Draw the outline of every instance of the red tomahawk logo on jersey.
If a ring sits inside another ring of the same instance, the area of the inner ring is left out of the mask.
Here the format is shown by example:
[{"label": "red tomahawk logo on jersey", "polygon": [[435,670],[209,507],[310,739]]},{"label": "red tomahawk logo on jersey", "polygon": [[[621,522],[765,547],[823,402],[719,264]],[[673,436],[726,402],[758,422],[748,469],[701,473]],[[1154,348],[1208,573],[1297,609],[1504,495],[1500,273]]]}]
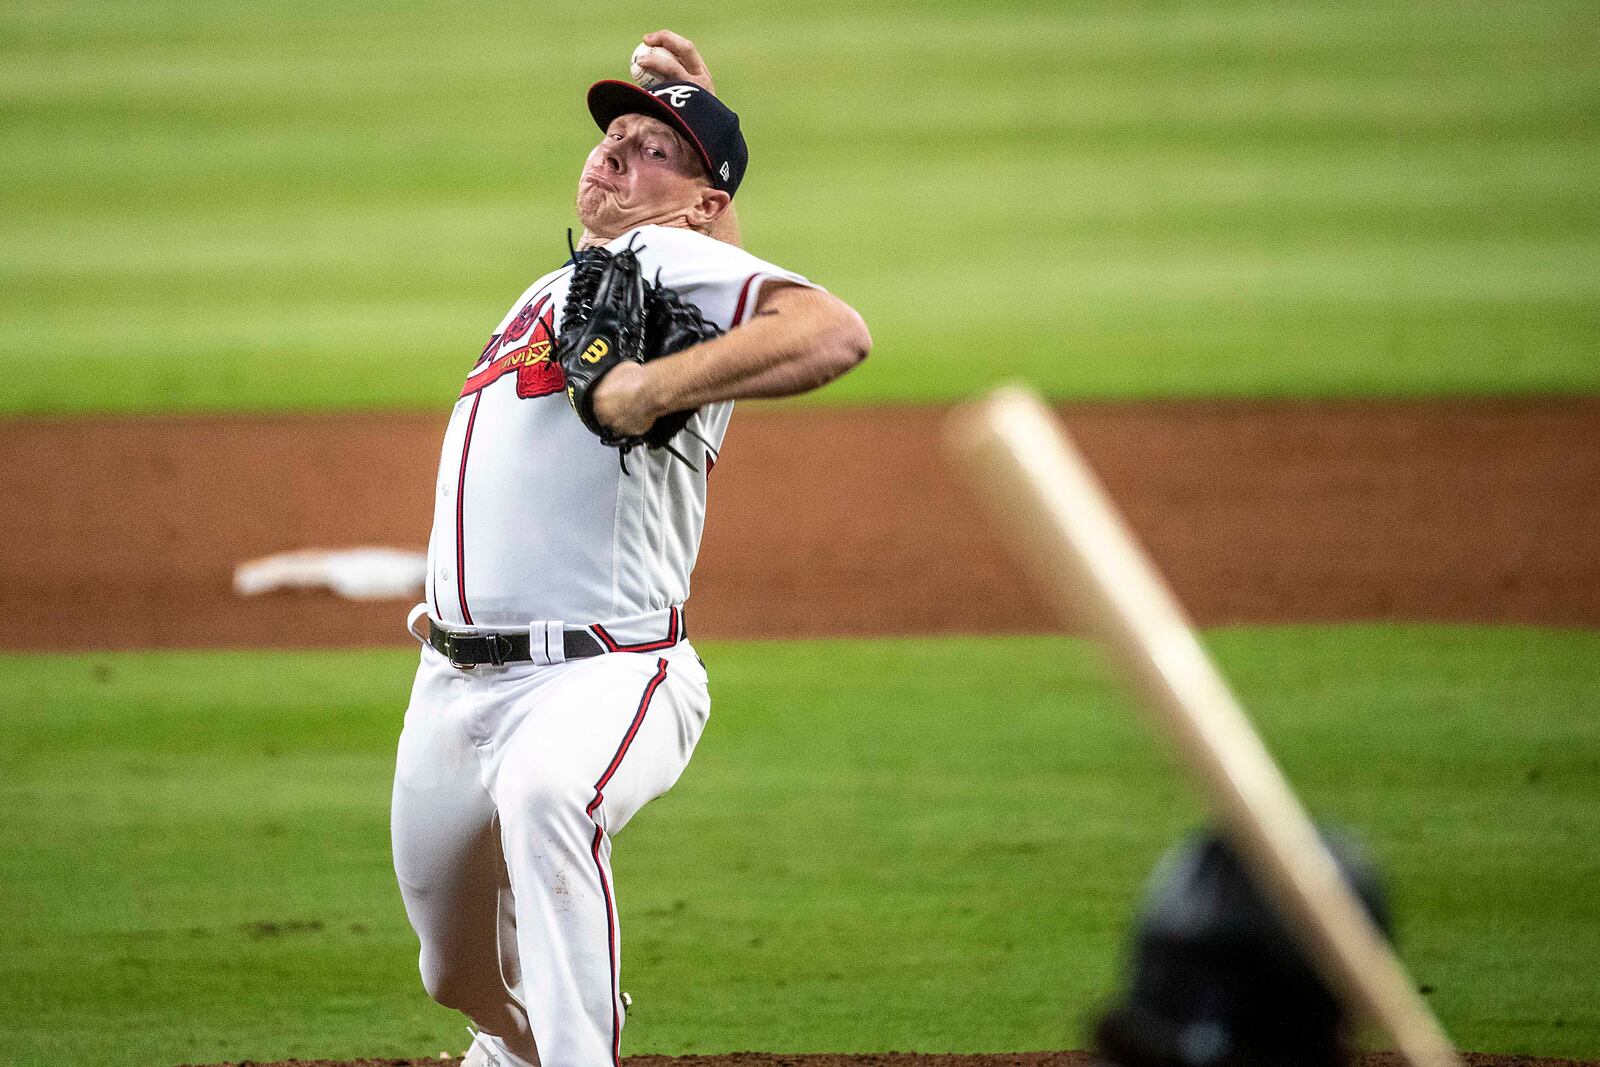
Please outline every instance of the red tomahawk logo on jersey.
[{"label": "red tomahawk logo on jersey", "polygon": [[[460,397],[473,395],[512,370],[517,372],[517,395],[524,400],[564,392],[565,380],[559,364],[549,360],[554,341],[553,308],[550,297],[546,295],[525,305],[508,326],[504,334],[491,339],[477,365],[464,384]],[[529,339],[525,344],[507,349],[525,336]]]}]

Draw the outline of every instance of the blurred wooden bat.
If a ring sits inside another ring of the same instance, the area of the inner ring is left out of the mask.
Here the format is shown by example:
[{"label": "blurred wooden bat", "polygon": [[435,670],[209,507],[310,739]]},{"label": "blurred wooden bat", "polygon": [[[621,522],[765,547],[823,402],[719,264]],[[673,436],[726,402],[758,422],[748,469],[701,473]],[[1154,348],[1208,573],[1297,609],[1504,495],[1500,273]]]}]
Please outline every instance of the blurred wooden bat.
[{"label": "blurred wooden bat", "polygon": [[1007,541],[1044,587],[1063,620],[1085,628],[1140,697],[1151,719],[1196,774],[1211,807],[1252,877],[1276,906],[1320,973],[1351,1009],[1381,1025],[1407,1060],[1417,1067],[1460,1067],[1460,1060],[1389,945],[1344,880],[1312,823],[1238,702],[1201,646],[1180,606],[1138,545],[1077,449],[1035,393],[1011,386],[954,413],[949,429],[948,445],[995,516]]}]

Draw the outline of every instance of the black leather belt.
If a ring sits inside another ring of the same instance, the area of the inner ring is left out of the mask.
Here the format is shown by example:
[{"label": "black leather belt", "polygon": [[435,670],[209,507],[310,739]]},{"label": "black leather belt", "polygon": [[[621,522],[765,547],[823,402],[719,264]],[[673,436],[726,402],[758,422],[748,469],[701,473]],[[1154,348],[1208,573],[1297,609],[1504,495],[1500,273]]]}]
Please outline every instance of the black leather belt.
[{"label": "black leather belt", "polygon": [[[501,666],[510,663],[531,661],[530,634],[527,630],[505,633],[451,630],[440,626],[430,617],[428,621],[428,643],[457,666],[466,667],[485,665]],[[563,656],[567,661],[603,654],[607,649],[591,634],[583,630],[565,630],[563,634]]]}]

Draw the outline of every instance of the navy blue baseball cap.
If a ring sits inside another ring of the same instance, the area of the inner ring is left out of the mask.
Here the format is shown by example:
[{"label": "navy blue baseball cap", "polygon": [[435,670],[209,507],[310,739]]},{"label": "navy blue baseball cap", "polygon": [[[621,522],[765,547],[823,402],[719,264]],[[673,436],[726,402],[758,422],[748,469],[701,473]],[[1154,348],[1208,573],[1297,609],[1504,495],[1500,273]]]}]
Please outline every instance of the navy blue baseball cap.
[{"label": "navy blue baseball cap", "polygon": [[665,83],[646,89],[632,83],[618,80],[602,80],[591,86],[587,95],[588,109],[603,132],[618,115],[637,113],[660,119],[680,132],[695,150],[704,165],[713,187],[734,195],[745,173],[748,153],[737,115],[709,91],[694,83],[685,81]]}]

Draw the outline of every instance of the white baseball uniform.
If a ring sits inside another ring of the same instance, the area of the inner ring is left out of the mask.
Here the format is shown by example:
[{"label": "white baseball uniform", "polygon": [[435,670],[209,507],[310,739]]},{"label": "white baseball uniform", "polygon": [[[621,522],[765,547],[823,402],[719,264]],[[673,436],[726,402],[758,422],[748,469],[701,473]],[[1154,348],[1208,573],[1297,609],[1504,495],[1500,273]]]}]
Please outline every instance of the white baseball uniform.
[{"label": "white baseball uniform", "polygon": [[[420,938],[422,981],[433,998],[470,1016],[505,1063],[587,1067],[618,1063],[623,1014],[619,987],[620,939],[610,865],[611,837],[648,801],[670,789],[687,763],[710,712],[705,669],[688,641],[683,609],[703,527],[708,477],[729,420],[732,402],[707,405],[690,424],[710,448],[684,433],[674,442],[698,471],[659,450],[635,450],[624,474],[616,453],[584,428],[569,406],[559,365],[550,361],[572,268],[570,263],[538,280],[511,308],[468,376],[444,437],[430,547],[426,611],[452,628],[527,633],[534,661],[462,670],[425,643],[399,745],[392,811],[393,858],[408,915]],[[645,225],[608,243],[613,252],[633,242],[645,275],[675,289],[723,329],[734,329],[752,314],[762,287],[775,280],[810,285],[804,278],[692,230]],[[569,661],[563,648],[566,633],[590,634],[606,652]]]}]

